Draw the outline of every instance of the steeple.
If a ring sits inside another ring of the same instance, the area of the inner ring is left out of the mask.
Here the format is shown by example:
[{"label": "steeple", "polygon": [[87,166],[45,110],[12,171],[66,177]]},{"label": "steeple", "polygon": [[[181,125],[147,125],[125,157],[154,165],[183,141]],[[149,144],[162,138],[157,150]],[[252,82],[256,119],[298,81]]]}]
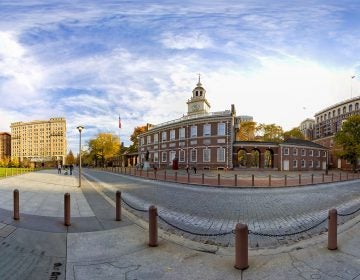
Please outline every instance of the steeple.
[{"label": "steeple", "polygon": [[200,87],[202,86],[200,79],[201,74],[199,72],[198,77],[198,81],[197,86]]},{"label": "steeple", "polygon": [[198,82],[196,86],[193,90],[192,93],[192,97],[188,100],[187,105],[188,103],[188,114],[199,114],[206,113],[210,110],[210,105],[206,98],[206,91],[202,85],[201,82],[201,77],[199,73],[198,75]]}]

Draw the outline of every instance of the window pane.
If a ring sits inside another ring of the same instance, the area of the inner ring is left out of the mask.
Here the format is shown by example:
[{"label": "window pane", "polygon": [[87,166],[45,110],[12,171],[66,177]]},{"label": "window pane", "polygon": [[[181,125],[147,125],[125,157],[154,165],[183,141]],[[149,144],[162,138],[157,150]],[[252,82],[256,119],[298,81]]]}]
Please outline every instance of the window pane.
[{"label": "window pane", "polygon": [[192,126],[191,129],[191,137],[197,137],[197,126]]},{"label": "window pane", "polygon": [[205,124],[203,128],[204,132],[203,130],[203,135],[206,136],[210,136],[211,134],[211,125],[209,124]]},{"label": "window pane", "polygon": [[218,126],[218,135],[225,135],[225,123],[219,123]]},{"label": "window pane", "polygon": [[210,162],[210,149],[206,149],[204,150],[203,151],[203,162]]}]

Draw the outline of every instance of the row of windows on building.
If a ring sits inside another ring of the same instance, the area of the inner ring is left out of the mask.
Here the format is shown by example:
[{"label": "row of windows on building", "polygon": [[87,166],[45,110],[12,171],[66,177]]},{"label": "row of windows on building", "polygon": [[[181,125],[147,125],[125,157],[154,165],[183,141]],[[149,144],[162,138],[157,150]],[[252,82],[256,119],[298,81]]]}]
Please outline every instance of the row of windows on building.
[{"label": "row of windows on building", "polygon": [[[159,156],[161,156],[160,162],[165,163],[172,163],[172,161],[176,158],[178,158],[179,162],[182,163],[186,162],[186,150],[181,149],[183,150],[176,151],[172,151],[166,152],[168,151],[158,152],[153,152],[152,155],[153,162],[159,162]],[[211,162],[212,156],[211,152],[212,150],[207,148],[202,150],[202,158],[198,158],[200,153],[199,153],[198,149],[189,149],[189,162],[195,163],[199,161],[202,162]],[[226,150],[224,147],[218,147],[216,150],[216,161],[219,162],[225,162]],[[144,154],[141,155],[142,159],[143,161],[144,159]]]},{"label": "row of windows on building", "polygon": [[[217,126],[217,135],[219,136],[223,136],[226,134],[225,123],[218,123]],[[146,143],[149,144],[153,143],[155,144],[159,142],[159,135],[154,133],[153,137],[153,141],[152,143],[151,135],[148,135],[146,139]],[[203,136],[211,136],[211,124],[204,124],[203,127]],[[198,137],[198,127],[195,125],[190,127],[190,138]],[[186,130],[184,127],[178,129],[178,135],[179,139],[185,139],[186,137]],[[169,131],[169,140],[171,141],[176,140],[176,130],[174,129]],[[168,133],[167,131],[163,131],[162,133],[161,131],[161,142],[169,141],[168,140]],[[141,141],[141,145],[145,145],[145,140],[143,136],[140,141]]]},{"label": "row of windows on building", "polygon": [[[315,154],[316,157],[320,157],[321,155],[321,151],[319,150],[315,150],[315,153],[314,152],[314,150],[311,150],[301,149],[301,156],[314,156],[314,154]],[[296,156],[300,154],[299,153],[298,148],[292,148],[292,155]],[[283,155],[290,155],[290,148],[283,148]],[[323,151],[322,156],[325,157],[326,157],[326,151]]]},{"label": "row of windows on building", "polygon": [[[340,116],[342,110],[342,114],[346,114],[347,112],[351,113],[353,111],[353,105],[351,104],[349,105],[348,106],[348,111],[346,106],[343,106],[342,109],[340,108],[339,107],[336,111],[335,109],[331,112],[324,113],[323,115],[317,117],[317,123],[321,122],[336,116],[336,112],[337,112],[337,116]],[[355,108],[354,110],[359,110],[359,103],[355,103],[354,108]]]},{"label": "row of windows on building", "polygon": [[[319,168],[321,167],[321,163],[318,159],[318,161],[314,161],[316,162],[316,166],[314,166],[314,162],[313,160],[309,160],[308,163],[308,167],[310,168],[314,168],[314,167]],[[306,168],[306,160],[302,159],[301,162],[301,168]],[[293,160],[293,168],[298,168],[298,160]]]}]

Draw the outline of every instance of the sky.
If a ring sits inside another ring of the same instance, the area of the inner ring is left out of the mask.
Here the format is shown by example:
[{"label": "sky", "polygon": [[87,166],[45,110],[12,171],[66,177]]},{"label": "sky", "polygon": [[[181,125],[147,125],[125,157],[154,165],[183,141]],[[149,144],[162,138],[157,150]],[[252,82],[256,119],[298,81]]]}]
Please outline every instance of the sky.
[{"label": "sky", "polygon": [[[187,111],[186,101],[192,96],[192,89],[196,86],[199,72],[212,112],[227,110],[234,104],[238,115],[251,115],[257,123],[277,124],[288,130],[299,125],[304,119],[313,117],[315,113],[335,103],[360,95],[360,2],[356,0],[290,0],[269,1],[265,0],[183,1],[116,1],[102,0],[96,1],[0,0],[0,131],[10,132],[10,123],[20,121],[44,120],[53,117],[66,117],[68,148],[77,153],[79,137],[76,127],[80,125],[85,127],[82,135],[85,143],[101,132],[114,133],[128,146],[134,128],[148,123],[157,124],[182,117]],[[122,129],[118,128],[118,116],[121,115]]]}]

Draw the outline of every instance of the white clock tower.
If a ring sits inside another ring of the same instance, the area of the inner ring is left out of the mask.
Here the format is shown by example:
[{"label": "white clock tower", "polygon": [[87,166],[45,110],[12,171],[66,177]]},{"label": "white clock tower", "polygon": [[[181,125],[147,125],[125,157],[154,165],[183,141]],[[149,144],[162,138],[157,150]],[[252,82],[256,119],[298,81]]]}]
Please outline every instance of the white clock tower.
[{"label": "white clock tower", "polygon": [[192,91],[193,95],[187,102],[188,108],[188,115],[201,114],[208,113],[210,109],[210,105],[206,98],[206,91],[202,86],[201,82],[200,81],[200,73],[198,82],[196,86]]}]

